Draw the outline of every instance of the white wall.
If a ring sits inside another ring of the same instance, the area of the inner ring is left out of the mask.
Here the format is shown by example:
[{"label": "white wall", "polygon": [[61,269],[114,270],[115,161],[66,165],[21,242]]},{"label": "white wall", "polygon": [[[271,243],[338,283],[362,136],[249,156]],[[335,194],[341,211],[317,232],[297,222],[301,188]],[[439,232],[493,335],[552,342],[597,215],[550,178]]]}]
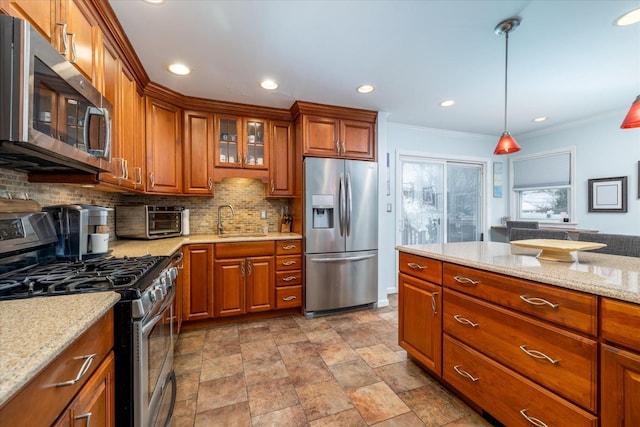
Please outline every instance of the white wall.
[{"label": "white wall", "polygon": [[[638,197],[638,162],[640,158],[640,129],[620,130],[619,125],[627,111],[620,111],[608,115],[525,135],[514,135],[523,149],[517,154],[533,154],[561,147],[576,146],[577,211],[575,218],[578,228],[595,229],[601,232],[640,235],[640,201]],[[398,224],[395,201],[396,152],[422,153],[426,156],[432,155],[487,158],[503,163],[503,198],[495,198],[489,193],[488,219],[484,239],[489,240],[488,228],[492,225],[498,225],[500,217],[509,214],[509,166],[510,156],[494,156],[492,153],[499,136],[479,135],[403,125],[387,121],[387,114],[380,113],[378,120],[379,198],[379,305],[388,303],[386,295],[396,291],[397,279],[397,264],[396,235]],[[587,179],[604,177],[628,176],[628,213],[588,213],[587,208]],[[387,176],[386,153],[390,155],[390,180],[391,194],[387,195]],[[489,166],[487,179],[492,183],[492,165]],[[392,212],[386,212],[387,203],[392,204]]]},{"label": "white wall", "polygon": [[[640,161],[640,128],[632,129],[620,129],[620,124],[627,111],[620,111],[611,114],[574,123],[569,125],[517,137],[517,141],[524,148],[518,154],[531,154],[556,148],[572,146],[576,146],[576,210],[575,221],[579,229],[594,229],[604,233],[640,235],[640,199],[638,199],[638,161]],[[588,213],[588,179],[597,178],[619,177],[627,176],[628,184],[627,191],[628,211],[624,213]]]}]

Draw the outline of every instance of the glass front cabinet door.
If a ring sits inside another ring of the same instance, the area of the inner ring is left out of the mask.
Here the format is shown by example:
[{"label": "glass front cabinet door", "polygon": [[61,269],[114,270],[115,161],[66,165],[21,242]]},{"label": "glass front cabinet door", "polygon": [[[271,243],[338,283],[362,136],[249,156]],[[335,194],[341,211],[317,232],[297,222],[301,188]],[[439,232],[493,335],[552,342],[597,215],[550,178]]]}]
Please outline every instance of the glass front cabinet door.
[{"label": "glass front cabinet door", "polygon": [[244,167],[255,169],[267,169],[268,164],[266,142],[268,133],[267,132],[267,120],[244,119],[244,128],[246,135],[244,135]]},{"label": "glass front cabinet door", "polygon": [[216,138],[215,163],[215,167],[233,167],[238,168],[242,167],[242,156],[241,143],[242,133],[238,133],[242,128],[242,119],[237,117],[229,116],[217,116],[217,122],[215,140]]}]

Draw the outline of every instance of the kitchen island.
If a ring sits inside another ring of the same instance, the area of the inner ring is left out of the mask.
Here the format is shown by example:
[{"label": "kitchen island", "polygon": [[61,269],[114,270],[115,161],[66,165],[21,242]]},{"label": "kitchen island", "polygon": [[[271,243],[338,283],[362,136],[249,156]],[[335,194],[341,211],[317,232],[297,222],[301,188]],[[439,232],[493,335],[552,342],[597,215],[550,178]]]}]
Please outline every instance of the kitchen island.
[{"label": "kitchen island", "polygon": [[542,261],[535,257],[538,252],[498,242],[465,242],[445,244],[399,246],[399,342],[411,357],[434,376],[478,408],[507,425],[566,425],[579,426],[640,425],[640,411],[636,404],[640,397],[640,340],[636,334],[640,325],[640,258],[617,256],[586,252],[577,253],[575,262]]}]

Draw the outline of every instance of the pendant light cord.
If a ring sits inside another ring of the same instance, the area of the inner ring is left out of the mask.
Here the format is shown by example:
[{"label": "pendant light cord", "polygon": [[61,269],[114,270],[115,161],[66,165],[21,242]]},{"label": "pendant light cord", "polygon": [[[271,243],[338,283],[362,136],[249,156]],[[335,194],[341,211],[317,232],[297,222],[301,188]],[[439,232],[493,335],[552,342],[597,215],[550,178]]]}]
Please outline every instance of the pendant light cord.
[{"label": "pendant light cord", "polygon": [[504,131],[507,132],[507,95],[508,87],[507,89],[508,71],[508,47],[509,33],[508,29],[505,33],[505,79],[504,102],[505,107],[504,118]]}]

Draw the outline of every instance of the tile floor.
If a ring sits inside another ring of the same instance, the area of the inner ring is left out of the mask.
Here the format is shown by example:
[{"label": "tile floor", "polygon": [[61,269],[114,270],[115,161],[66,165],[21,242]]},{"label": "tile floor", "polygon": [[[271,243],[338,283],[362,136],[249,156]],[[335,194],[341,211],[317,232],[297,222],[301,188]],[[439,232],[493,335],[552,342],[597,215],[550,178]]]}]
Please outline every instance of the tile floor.
[{"label": "tile floor", "polygon": [[397,298],[392,294],[389,307],[338,314],[307,320],[301,316],[290,316],[198,330],[188,330],[181,333],[176,350],[177,400],[172,423],[174,427],[191,426],[369,426],[491,426],[487,422],[416,366],[397,343]]}]

